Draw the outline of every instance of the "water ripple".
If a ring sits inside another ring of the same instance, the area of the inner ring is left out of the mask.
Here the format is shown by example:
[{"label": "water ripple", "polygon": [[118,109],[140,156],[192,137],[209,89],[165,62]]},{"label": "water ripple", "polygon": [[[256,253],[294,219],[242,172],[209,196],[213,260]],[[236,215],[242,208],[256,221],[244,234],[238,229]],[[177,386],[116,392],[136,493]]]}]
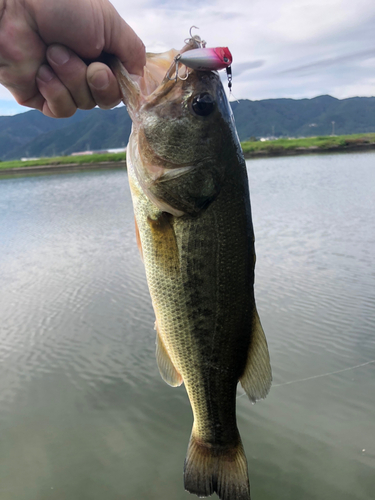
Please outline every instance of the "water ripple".
[{"label": "water ripple", "polygon": [[[183,388],[172,389],[164,384],[158,373],[155,360],[154,316],[134,235],[134,219],[125,172],[97,172],[1,180],[0,185],[0,360],[3,372],[0,381],[0,419],[2,442],[0,457],[1,500],[37,500],[45,498],[53,485],[56,498],[103,499],[170,498],[185,499],[181,481],[181,469],[193,418]],[[244,396],[238,400],[239,425],[248,457],[254,498],[289,500],[328,498],[332,500],[372,500],[374,485],[375,430],[374,423],[375,283],[373,260],[375,241],[374,154],[267,159],[248,162],[257,250],[256,287],[257,304],[270,347],[275,384],[267,400],[252,407]]]}]

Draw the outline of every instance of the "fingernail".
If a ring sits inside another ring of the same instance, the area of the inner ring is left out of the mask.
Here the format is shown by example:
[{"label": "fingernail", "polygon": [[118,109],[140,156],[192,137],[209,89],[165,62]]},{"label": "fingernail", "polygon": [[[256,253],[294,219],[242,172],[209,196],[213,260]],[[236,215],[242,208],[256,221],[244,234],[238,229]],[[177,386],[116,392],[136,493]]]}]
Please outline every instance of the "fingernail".
[{"label": "fingernail", "polygon": [[50,82],[54,77],[54,75],[50,68],[48,66],[44,65],[42,65],[39,69],[37,74],[37,78],[41,80],[46,83]]},{"label": "fingernail", "polygon": [[65,48],[64,47],[55,45],[55,46],[50,47],[48,51],[48,58],[52,60],[56,65],[63,65],[70,59],[70,55],[69,51]]},{"label": "fingernail", "polygon": [[141,68],[136,68],[136,70],[133,69],[134,74],[140,77],[143,77],[144,75],[144,66]]},{"label": "fingernail", "polygon": [[104,90],[108,87],[109,83],[109,79],[107,71],[104,69],[96,72],[92,77],[90,83],[95,89],[100,90]]}]

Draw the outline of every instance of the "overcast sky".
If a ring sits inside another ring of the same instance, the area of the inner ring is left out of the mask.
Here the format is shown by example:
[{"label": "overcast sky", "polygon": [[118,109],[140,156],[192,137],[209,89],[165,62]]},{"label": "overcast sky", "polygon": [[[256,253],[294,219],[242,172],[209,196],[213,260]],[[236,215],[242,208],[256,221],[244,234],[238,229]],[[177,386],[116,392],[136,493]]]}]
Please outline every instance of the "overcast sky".
[{"label": "overcast sky", "polygon": [[[154,0],[140,0],[133,2],[126,0],[113,0],[112,2],[122,16],[133,28],[145,43],[147,50],[154,52],[181,48],[189,34],[189,29],[193,24],[201,29],[194,31],[207,41],[207,46],[228,46],[233,56],[233,92],[236,97],[254,100],[287,97],[296,99],[326,94],[339,98],[375,95],[375,0]],[[0,85],[0,115],[17,113],[27,110],[14,103],[9,93]]]}]

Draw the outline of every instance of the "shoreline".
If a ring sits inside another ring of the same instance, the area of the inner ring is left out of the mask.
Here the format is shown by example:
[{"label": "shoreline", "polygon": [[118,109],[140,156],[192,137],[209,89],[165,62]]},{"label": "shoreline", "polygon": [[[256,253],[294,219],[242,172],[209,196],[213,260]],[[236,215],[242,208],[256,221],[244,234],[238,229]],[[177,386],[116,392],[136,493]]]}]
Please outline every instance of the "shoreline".
[{"label": "shoreline", "polygon": [[19,174],[21,175],[28,174],[51,173],[66,173],[90,170],[126,169],[126,163],[124,159],[123,161],[112,161],[92,163],[76,163],[56,164],[33,166],[18,167],[5,169],[0,169],[0,177],[3,175]]},{"label": "shoreline", "polygon": [[[0,169],[0,176],[36,174],[51,173],[70,173],[82,171],[98,170],[122,169],[126,170],[126,159],[119,161],[113,161],[81,163],[67,163],[19,167]],[[375,143],[363,143],[357,144],[341,146],[339,145],[326,148],[320,148],[317,146],[290,148],[291,149],[281,148],[263,149],[244,153],[245,159],[251,159],[281,157],[315,154],[325,154],[340,153],[363,152],[371,151],[375,150]]]},{"label": "shoreline", "polygon": [[282,148],[264,149],[244,153],[245,159],[274,157],[291,156],[314,154],[348,153],[355,152],[365,152],[375,150],[375,143],[364,143],[362,144],[357,144],[341,146],[339,145],[331,146],[327,148],[321,148],[317,146],[289,148],[291,149]]}]

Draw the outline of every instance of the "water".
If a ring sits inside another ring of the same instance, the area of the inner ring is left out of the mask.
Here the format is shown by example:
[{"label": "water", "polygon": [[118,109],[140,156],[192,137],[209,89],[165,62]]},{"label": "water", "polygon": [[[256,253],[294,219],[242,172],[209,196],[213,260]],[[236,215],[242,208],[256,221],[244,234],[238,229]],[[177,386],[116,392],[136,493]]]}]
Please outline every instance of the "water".
[{"label": "water", "polygon": [[[130,196],[125,172],[114,171],[18,178],[0,180],[0,500],[181,500],[191,498],[183,489],[182,469],[193,417],[183,388],[170,389],[160,378],[155,361],[154,320],[142,264],[135,244]],[[375,153],[253,160],[248,162],[257,250],[256,289],[258,308],[269,341],[275,384],[266,400],[253,406],[239,389],[238,420],[248,458],[253,500],[373,500],[375,488],[375,363],[368,363],[375,360]]]}]

